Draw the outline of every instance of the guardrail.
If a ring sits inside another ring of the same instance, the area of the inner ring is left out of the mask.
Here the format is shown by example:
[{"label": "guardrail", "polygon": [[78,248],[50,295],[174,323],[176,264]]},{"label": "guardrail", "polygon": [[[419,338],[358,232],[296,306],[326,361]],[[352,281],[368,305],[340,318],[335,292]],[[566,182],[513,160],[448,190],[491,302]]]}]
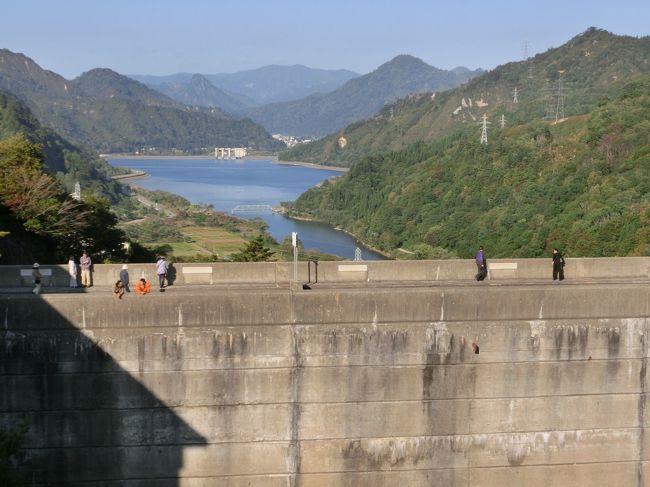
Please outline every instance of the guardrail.
[{"label": "guardrail", "polygon": [[[420,281],[473,280],[476,272],[476,267],[473,260],[437,260],[433,261],[375,261],[355,262],[349,261],[299,262],[298,281],[306,283]],[[176,285],[195,284],[275,284],[288,283],[293,280],[293,264],[289,262],[264,262],[260,263],[213,263],[171,264],[168,276],[171,283]],[[650,257],[627,257],[623,258],[568,258],[565,269],[566,279],[629,279],[650,278]],[[552,272],[551,259],[495,259],[488,262],[489,280],[534,279],[551,279]],[[0,266],[0,287],[22,287],[31,285],[31,266]],[[119,277],[122,264],[94,265],[93,280],[94,285],[112,285]],[[49,276],[49,284],[56,286],[69,286],[68,265],[41,265],[41,273]],[[144,277],[156,283],[155,263],[129,263],[129,271],[131,282]]]}]

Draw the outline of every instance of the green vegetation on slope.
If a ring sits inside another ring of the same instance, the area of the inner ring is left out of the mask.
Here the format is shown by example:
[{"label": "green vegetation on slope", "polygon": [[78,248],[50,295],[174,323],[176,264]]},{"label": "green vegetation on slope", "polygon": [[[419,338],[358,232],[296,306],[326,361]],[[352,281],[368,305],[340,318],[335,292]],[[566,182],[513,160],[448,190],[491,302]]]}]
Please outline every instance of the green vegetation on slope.
[{"label": "green vegetation on slope", "polygon": [[559,124],[539,121],[503,129],[492,127],[488,146],[480,145],[473,128],[433,143],[416,143],[401,151],[366,158],[354,165],[347,175],[302,194],[290,211],[293,215],[313,217],[342,227],[383,250],[393,250],[399,247],[413,248],[423,243],[455,252],[462,257],[469,257],[479,244],[484,245],[490,257],[535,257],[547,254],[551,246],[559,245],[571,256],[650,255],[650,80],[627,84],[618,100],[601,105],[590,114],[571,118]]},{"label": "green vegetation on slope", "polygon": [[157,92],[133,80],[107,69],[95,69],[70,82],[53,72],[44,70],[33,61],[23,55],[0,49],[0,89],[12,94],[27,105],[41,122],[74,143],[87,145],[99,152],[133,152],[148,148],[204,153],[218,146],[244,146],[256,149],[281,149],[283,145],[271,137],[264,129],[248,119],[236,120],[217,109],[204,109],[184,106]]},{"label": "green vegetation on slope", "polygon": [[[639,79],[650,74],[650,37],[637,38],[614,35],[605,31],[592,28],[558,48],[554,48],[525,61],[505,64],[472,79],[462,86],[448,91],[410,96],[384,108],[372,119],[350,125],[344,130],[312,143],[297,146],[281,154],[280,159],[336,165],[350,165],[367,156],[400,149],[419,141],[430,141],[464,130],[471,130],[477,139],[480,133],[478,123],[483,113],[487,113],[494,128],[502,114],[509,126],[542,118],[546,115],[554,116],[557,103],[558,80],[561,70],[566,116],[585,114],[598,105],[616,96],[624,84],[634,79]],[[338,143],[341,134],[346,138],[346,147],[340,147]],[[513,91],[516,87],[518,91],[518,103],[513,103]]]},{"label": "green vegetation on slope", "polygon": [[50,172],[55,174],[68,192],[73,192],[75,183],[79,181],[83,189],[99,193],[111,201],[116,201],[120,192],[120,186],[109,177],[116,172],[113,168],[89,150],[73,145],[50,129],[43,127],[26,106],[10,95],[0,91],[0,139],[12,136],[18,133],[22,133],[32,142],[42,147],[44,162]]},{"label": "green vegetation on slope", "polygon": [[124,258],[122,244],[125,240],[123,233],[115,228],[117,220],[104,199],[98,198],[91,193],[84,193],[83,201],[79,202],[71,199],[57,180],[47,172],[43,160],[44,156],[40,146],[31,142],[21,133],[0,141],[0,229],[8,234],[0,239],[1,263],[30,263],[37,259],[48,262],[64,262],[69,255],[79,255],[82,249],[111,258]]}]

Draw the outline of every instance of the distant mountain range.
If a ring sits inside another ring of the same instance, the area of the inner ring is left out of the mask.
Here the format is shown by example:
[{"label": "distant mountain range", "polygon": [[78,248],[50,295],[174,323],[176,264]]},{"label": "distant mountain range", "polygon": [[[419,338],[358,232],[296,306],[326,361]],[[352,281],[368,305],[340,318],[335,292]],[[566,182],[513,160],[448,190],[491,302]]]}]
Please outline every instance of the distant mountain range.
[{"label": "distant mountain range", "polygon": [[174,81],[150,86],[154,89],[164,94],[177,101],[187,105],[209,107],[216,107],[228,113],[235,114],[243,111],[250,107],[258,105],[257,103],[243,95],[230,93],[214,86],[206,77],[200,74],[195,74],[185,81]]},{"label": "distant mountain range", "polygon": [[247,119],[237,119],[216,108],[188,107],[138,82],[107,69],[94,69],[71,81],[41,67],[26,56],[2,49],[0,53],[0,89],[12,94],[28,106],[40,122],[50,127],[72,142],[86,144],[100,152],[129,152],[150,148],[158,150],[179,150],[191,152],[205,152],[216,146],[245,146],[256,149],[276,150],[283,145],[272,138],[262,127]]},{"label": "distant mountain range", "polygon": [[455,87],[482,72],[482,70],[471,71],[465,68],[459,68],[449,71],[435,68],[412,56],[400,55],[368,74],[352,79],[332,92],[324,94],[315,94],[303,99],[251,108],[242,113],[259,123],[272,133],[279,133],[300,136],[322,136],[339,130],[351,123],[371,117],[385,105],[410,94],[428,91],[444,90]]},{"label": "distant mountain range", "polygon": [[[473,78],[462,86],[447,91],[406,97],[387,106],[369,120],[349,125],[342,130],[332,131],[329,136],[311,143],[297,146],[281,154],[280,159],[339,165],[350,165],[370,155],[400,149],[416,142],[439,139],[467,127],[473,127],[477,140],[480,134],[479,120],[483,113],[487,114],[491,130],[497,129],[502,114],[507,126],[546,117],[554,119],[559,106],[563,106],[564,116],[583,114],[616,95],[626,81],[650,74],[650,37],[639,38],[615,35],[592,27],[559,47],[551,49],[525,61],[507,63]],[[557,98],[561,82],[562,98]],[[341,135],[346,144],[339,144]],[[517,89],[517,104],[513,101]]]},{"label": "distant mountain range", "polygon": [[481,73],[481,69],[474,71],[461,67],[448,71],[435,68],[412,56],[401,55],[386,63],[373,72],[363,76],[344,70],[334,71],[316,70],[300,66],[270,66],[257,70],[225,75],[195,75],[179,74],[166,77],[132,76],[176,100],[189,105],[218,107],[226,112],[241,116],[246,116],[259,123],[272,133],[299,136],[322,136],[342,128],[351,123],[372,116],[386,104],[410,94],[433,90],[442,90],[454,87]]},{"label": "distant mountain range", "polygon": [[[326,93],[334,90],[349,80],[359,76],[359,74],[346,70],[333,70],[315,69],[300,65],[286,66],[271,65],[256,69],[227,74],[202,74],[213,86],[231,96],[239,95],[244,107],[300,99],[315,93]],[[179,73],[174,75],[162,76],[140,75],[129,75],[134,79],[156,89],[162,87],[161,91],[165,90],[164,85],[174,85],[178,87],[188,84],[194,75],[186,73]],[[196,105],[211,106],[207,104],[209,98]],[[226,106],[216,105],[225,110]]]}]

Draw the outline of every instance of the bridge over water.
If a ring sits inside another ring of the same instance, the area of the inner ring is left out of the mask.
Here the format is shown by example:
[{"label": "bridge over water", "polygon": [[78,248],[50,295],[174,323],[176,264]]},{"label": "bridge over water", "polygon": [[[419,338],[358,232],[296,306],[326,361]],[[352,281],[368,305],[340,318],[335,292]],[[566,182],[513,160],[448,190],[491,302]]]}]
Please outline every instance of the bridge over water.
[{"label": "bridge over water", "polygon": [[232,214],[237,213],[266,213],[274,211],[273,207],[269,205],[236,205],[231,211]]},{"label": "bridge over water", "polygon": [[[118,301],[110,296],[109,285],[117,278],[121,265],[96,265],[94,288],[68,293],[66,266],[47,266],[55,285],[39,297],[33,296],[19,266],[0,267],[0,301],[4,322],[0,338],[0,424],[7,425],[27,416],[30,426],[22,469],[30,485],[72,484],[194,486],[198,485],[283,487],[366,486],[466,487],[470,485],[528,487],[613,485],[643,487],[650,483],[647,400],[650,317],[650,258],[567,260],[567,281],[552,283],[550,259],[492,260],[488,281],[475,282],[473,261],[396,261],[300,263],[299,280],[310,288],[290,284],[293,273],[291,263],[175,264],[168,289],[144,297],[131,294]],[[154,264],[128,264],[132,277],[155,277]]]}]

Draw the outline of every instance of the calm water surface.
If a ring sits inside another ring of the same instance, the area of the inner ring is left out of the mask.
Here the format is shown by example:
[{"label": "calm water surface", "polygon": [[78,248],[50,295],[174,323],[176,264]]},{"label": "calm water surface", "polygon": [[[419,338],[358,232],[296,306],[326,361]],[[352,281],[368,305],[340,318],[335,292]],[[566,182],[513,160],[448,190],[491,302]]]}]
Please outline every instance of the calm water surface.
[{"label": "calm water surface", "polygon": [[[195,204],[203,203],[213,205],[216,210],[229,213],[238,205],[268,205],[273,207],[284,201],[293,201],[306,190],[331,177],[341,175],[339,171],[317,169],[306,167],[276,164],[269,160],[216,160],[211,158],[201,159],[142,159],[112,158],[108,162],[114,166],[122,166],[147,172],[151,176],[137,181],[137,185],[150,190],[163,190],[183,196]],[[350,259],[354,259],[355,249],[359,245],[364,260],[384,259],[380,255],[362,246],[347,234],[334,230],[331,226],[319,223],[295,221],[276,213],[266,212],[256,213],[235,213],[240,218],[262,218],[268,225],[268,232],[280,243],[295,230],[307,249],[313,249]]]}]

